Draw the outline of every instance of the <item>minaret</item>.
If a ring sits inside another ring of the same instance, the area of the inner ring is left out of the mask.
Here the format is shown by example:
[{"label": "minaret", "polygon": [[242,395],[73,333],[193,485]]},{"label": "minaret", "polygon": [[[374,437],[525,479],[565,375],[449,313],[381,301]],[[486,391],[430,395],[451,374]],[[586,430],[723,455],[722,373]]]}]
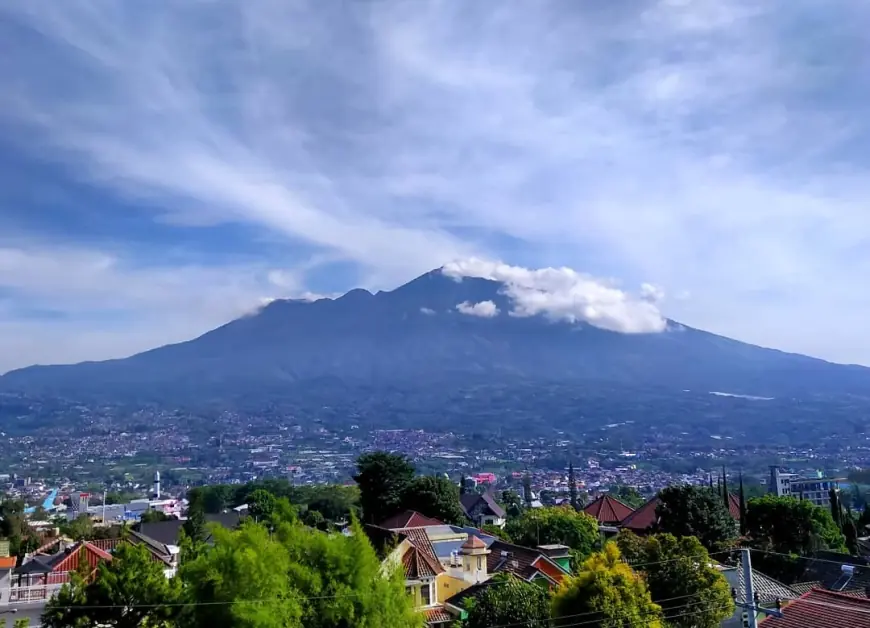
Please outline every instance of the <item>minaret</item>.
[{"label": "minaret", "polygon": [[159,471],[155,471],[153,483],[153,490],[154,496],[153,494],[154,499],[159,499],[161,491],[160,482],[160,475]]}]

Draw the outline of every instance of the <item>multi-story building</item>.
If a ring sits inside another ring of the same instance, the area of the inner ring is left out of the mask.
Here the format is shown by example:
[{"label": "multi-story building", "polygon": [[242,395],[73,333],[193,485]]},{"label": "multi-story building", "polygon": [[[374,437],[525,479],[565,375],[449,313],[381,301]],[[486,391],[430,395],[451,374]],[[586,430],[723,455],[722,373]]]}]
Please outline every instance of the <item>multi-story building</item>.
[{"label": "multi-story building", "polygon": [[777,466],[770,466],[770,473],[769,492],[781,496],[790,496],[807,500],[818,506],[825,506],[829,504],[830,489],[839,490],[839,481],[834,478],[817,477],[813,478],[801,478],[797,474],[783,473]]}]

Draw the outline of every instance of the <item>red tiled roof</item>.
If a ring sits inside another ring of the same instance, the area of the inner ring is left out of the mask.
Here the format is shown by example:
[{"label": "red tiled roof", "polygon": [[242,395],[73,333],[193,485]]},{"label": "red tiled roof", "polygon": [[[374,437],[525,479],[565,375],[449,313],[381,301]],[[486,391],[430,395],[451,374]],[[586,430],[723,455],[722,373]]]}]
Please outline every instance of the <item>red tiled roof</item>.
[{"label": "red tiled roof", "polygon": [[409,528],[415,528],[440,525],[445,525],[442,521],[422,515],[417,511],[407,510],[389,518],[378,525],[379,527],[394,530]]},{"label": "red tiled roof", "polygon": [[621,527],[634,531],[646,531],[656,524],[658,519],[656,513],[656,509],[660,501],[656,495],[638,509],[621,521]]},{"label": "red tiled roof", "polygon": [[739,522],[740,516],[740,507],[739,496],[733,493],[729,493],[729,511],[733,518],[737,519]]},{"label": "red tiled roof", "polygon": [[427,624],[439,624],[448,622],[452,622],[455,618],[448,612],[442,608],[434,608],[425,611],[426,621]]},{"label": "red tiled roof", "polygon": [[616,525],[632,514],[634,510],[617,499],[607,494],[604,494],[586,506],[583,511],[595,518],[599,523],[607,525]]},{"label": "red tiled roof", "polygon": [[820,589],[813,589],[782,608],[783,618],[768,616],[758,624],[764,628],[870,628],[870,600],[855,597]]}]

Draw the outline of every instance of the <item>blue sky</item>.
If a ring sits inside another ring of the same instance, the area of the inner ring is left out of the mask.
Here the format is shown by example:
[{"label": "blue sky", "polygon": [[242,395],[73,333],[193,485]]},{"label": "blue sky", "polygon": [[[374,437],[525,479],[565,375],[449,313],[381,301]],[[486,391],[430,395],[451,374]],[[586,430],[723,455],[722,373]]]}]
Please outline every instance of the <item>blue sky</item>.
[{"label": "blue sky", "polygon": [[842,361],[870,364],[865,314],[870,303],[870,193],[867,102],[870,95],[869,5],[858,0],[559,2],[372,1],[355,3],[284,0],[203,2],[35,1],[0,5],[0,371],[28,364],[102,359],[188,338],[257,307],[266,299],[338,292],[354,287],[390,288],[447,262],[474,256],[529,268],[567,266],[634,295],[651,283],[666,295],[656,306],[668,317],[744,340]]}]

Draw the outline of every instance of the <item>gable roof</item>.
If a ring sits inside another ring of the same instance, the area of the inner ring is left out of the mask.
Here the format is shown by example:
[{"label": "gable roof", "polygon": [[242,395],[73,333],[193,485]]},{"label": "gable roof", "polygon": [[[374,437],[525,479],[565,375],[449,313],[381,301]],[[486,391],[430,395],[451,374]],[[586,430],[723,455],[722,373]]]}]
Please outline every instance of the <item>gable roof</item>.
[{"label": "gable roof", "polygon": [[661,500],[655,495],[643,505],[628,516],[621,522],[621,527],[634,531],[645,531],[653,527],[658,521],[658,517],[656,513],[656,509]]},{"label": "gable roof", "polygon": [[402,561],[405,579],[408,580],[417,580],[422,578],[433,577],[444,571],[437,559],[434,560],[418,547],[411,545],[402,557]]},{"label": "gable roof", "polygon": [[444,522],[425,516],[418,512],[411,510],[408,510],[393,516],[378,524],[378,527],[394,530],[425,527],[427,526],[446,525]]},{"label": "gable roof", "polygon": [[[797,598],[801,592],[761,573],[753,568],[753,591],[758,594],[760,603],[764,604],[773,603],[778,599],[785,600]],[[746,584],[743,569],[730,566],[716,565],[717,569],[724,575],[730,586],[736,588],[738,599],[746,599]]]},{"label": "gable roof", "polygon": [[400,531],[421,554],[425,556],[435,573],[440,573],[444,571],[434,549],[430,539],[425,529],[421,528],[411,528]]},{"label": "gable roof", "polygon": [[870,600],[819,589],[813,589],[782,608],[783,618],[768,616],[758,623],[765,628],[798,628],[827,627],[870,628]]},{"label": "gable roof", "polygon": [[584,508],[583,511],[595,518],[599,523],[607,525],[614,525],[619,523],[635,512],[632,508],[608,494],[603,494]]},{"label": "gable roof", "polygon": [[477,505],[482,503],[484,508],[484,513],[500,518],[505,518],[506,514],[502,507],[497,503],[491,494],[487,492],[482,494],[464,494],[460,496],[460,504],[467,517],[471,517],[471,512]]},{"label": "gable roof", "polygon": [[59,573],[71,571],[75,571],[84,559],[92,570],[102,561],[113,560],[110,554],[88,542],[80,542],[74,546],[52,555],[36,555],[15,570],[15,574],[36,574]]}]

